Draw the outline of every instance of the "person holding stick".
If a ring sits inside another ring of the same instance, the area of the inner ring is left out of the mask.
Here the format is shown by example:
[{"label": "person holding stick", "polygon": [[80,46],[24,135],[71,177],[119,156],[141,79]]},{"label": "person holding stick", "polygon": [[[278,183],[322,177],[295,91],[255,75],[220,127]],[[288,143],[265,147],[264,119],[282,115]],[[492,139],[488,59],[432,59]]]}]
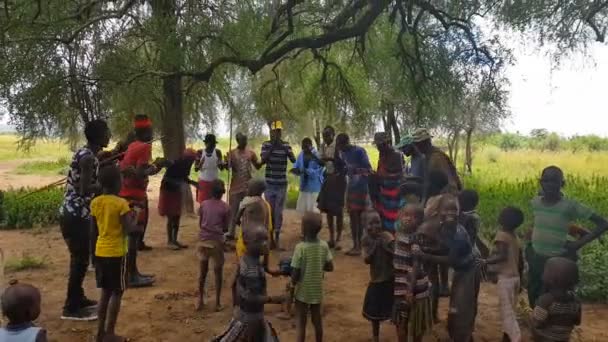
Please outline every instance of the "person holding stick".
[{"label": "person holding stick", "polygon": [[96,156],[98,152],[108,145],[111,136],[109,128],[106,122],[102,120],[95,120],[86,124],[85,129],[86,145],[75,152],[71,162],[67,178],[66,189],[63,202],[60,209],[60,225],[62,234],[70,254],[70,262],[67,295],[61,318],[65,320],[73,320],[88,321],[98,319],[93,309],[98,303],[86,298],[82,286],[89,262],[91,242],[91,215],[90,204],[95,194],[100,192],[100,187],[97,181],[99,162]]},{"label": "person holding stick", "polygon": [[140,274],[137,267],[137,251],[149,249],[143,242],[143,239],[148,220],[148,200],[147,195],[148,177],[158,173],[166,163],[163,159],[157,159],[154,163],[150,164],[152,149],[151,143],[153,136],[152,121],[145,115],[136,115],[134,123],[134,127],[137,140],[130,144],[120,164],[120,168],[124,176],[120,196],[128,200],[131,207],[135,208],[138,212],[137,219],[137,225],[143,228],[129,234],[129,242],[127,257],[127,271],[129,287],[140,287],[152,285],[155,280],[153,276],[148,276]]}]

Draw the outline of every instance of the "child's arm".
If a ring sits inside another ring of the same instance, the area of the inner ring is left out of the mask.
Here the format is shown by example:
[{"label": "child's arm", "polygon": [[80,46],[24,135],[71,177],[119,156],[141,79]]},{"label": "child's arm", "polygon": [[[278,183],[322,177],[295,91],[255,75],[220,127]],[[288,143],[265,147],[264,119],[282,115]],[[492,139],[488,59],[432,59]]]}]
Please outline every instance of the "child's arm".
[{"label": "child's arm", "polygon": [[242,207],[238,209],[237,216],[236,215],[235,222],[239,225],[241,225],[241,220],[244,210],[244,208]]},{"label": "child's arm", "polygon": [[548,309],[551,305],[553,301],[552,296],[548,294],[545,294],[538,298],[532,314],[532,326],[537,329],[545,326],[549,317]]},{"label": "child's arm", "polygon": [[[132,215],[132,211],[124,214],[123,213],[120,217],[120,221],[123,229],[127,234],[137,232],[143,232],[143,226],[138,226],[136,223],[136,218]],[[94,220],[93,220],[95,225],[96,225],[96,221]]]},{"label": "child's arm", "polygon": [[496,241],[495,244],[496,249],[496,253],[494,255],[489,257],[485,262],[487,264],[496,264],[501,263],[507,260],[508,258],[508,247],[506,243],[502,241]]},{"label": "child's arm", "polygon": [[300,244],[296,245],[292,259],[291,265],[292,269],[291,277],[294,284],[298,283],[301,279],[302,255],[302,246],[303,245]]}]

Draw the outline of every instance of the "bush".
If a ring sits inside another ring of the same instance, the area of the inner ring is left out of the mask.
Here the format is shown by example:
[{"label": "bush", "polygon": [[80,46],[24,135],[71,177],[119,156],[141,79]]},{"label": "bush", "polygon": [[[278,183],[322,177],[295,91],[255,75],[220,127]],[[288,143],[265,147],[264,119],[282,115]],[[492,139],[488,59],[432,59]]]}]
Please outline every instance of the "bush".
[{"label": "bush", "polygon": [[0,229],[10,229],[31,228],[37,226],[42,226],[56,224],[58,221],[58,212],[62,202],[64,192],[62,188],[55,187],[44,191],[39,192],[23,197],[24,195],[29,193],[35,189],[25,188],[14,190],[10,190],[3,193],[3,198],[0,209],[0,217],[2,220],[2,225]]},{"label": "bush", "polygon": [[522,147],[522,137],[516,134],[503,134],[500,138],[499,143],[498,143],[500,148],[505,151],[518,149]]},{"label": "bush", "polygon": [[8,259],[5,265],[6,272],[16,272],[26,270],[45,268],[44,258],[33,257],[26,253],[24,253],[20,259]]},{"label": "bush", "polygon": [[67,174],[67,169],[70,163],[67,158],[61,158],[55,161],[37,161],[27,162],[20,165],[15,169],[15,173],[24,175],[29,174],[52,175],[62,174],[63,175]]}]

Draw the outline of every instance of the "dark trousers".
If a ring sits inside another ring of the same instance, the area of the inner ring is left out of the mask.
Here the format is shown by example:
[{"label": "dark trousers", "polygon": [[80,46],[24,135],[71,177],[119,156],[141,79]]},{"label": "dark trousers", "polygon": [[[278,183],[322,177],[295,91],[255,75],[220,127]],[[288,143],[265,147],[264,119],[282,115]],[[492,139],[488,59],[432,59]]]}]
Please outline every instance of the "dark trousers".
[{"label": "dark trousers", "polygon": [[84,297],[83,283],[89,263],[91,242],[90,240],[91,224],[90,218],[82,218],[66,214],[61,217],[60,222],[61,231],[69,251],[70,255],[69,278],[68,277],[67,296],[64,309],[73,312],[80,310],[82,301]]}]

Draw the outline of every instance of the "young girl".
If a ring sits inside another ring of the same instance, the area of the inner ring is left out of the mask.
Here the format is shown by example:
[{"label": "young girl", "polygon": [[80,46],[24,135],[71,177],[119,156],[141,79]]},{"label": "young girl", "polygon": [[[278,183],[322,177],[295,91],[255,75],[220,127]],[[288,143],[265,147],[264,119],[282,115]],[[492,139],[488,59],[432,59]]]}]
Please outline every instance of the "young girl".
[{"label": "young girl", "polygon": [[267,290],[264,266],[260,262],[260,258],[267,250],[268,235],[266,229],[260,225],[244,231],[243,239],[247,249],[246,253],[239,261],[237,269],[236,285],[233,289],[233,299],[237,307],[234,317],[230,323],[228,328],[224,333],[212,340],[214,342],[233,342],[242,341],[279,342],[278,336],[270,324],[264,318],[264,304],[279,304],[283,302],[283,297],[271,297],[267,295]]},{"label": "young girl", "polygon": [[365,213],[364,218],[367,234],[362,242],[364,247],[365,257],[365,263],[370,265],[370,275],[371,279],[366,292],[363,308],[363,316],[372,323],[373,341],[378,342],[379,340],[380,323],[391,318],[393,303],[393,246],[394,240],[392,236],[389,232],[383,230],[381,218],[377,212],[371,210]]},{"label": "young girl", "polygon": [[0,341],[5,342],[47,342],[46,330],[35,326],[33,322],[39,317],[41,310],[41,295],[39,290],[35,287],[29,284],[17,283],[15,280],[2,294],[0,299],[2,310],[2,315],[8,319],[8,324],[4,327],[0,328]]},{"label": "young girl", "polygon": [[394,305],[393,321],[396,327],[399,342],[416,341],[421,341],[426,332],[430,330],[433,325],[431,295],[431,285],[424,266],[413,252],[420,250],[421,235],[417,234],[417,229],[423,225],[424,211],[422,207],[409,205],[400,211],[399,226],[396,234],[393,265],[395,274]]},{"label": "young girl", "polygon": [[198,183],[189,179],[190,171],[193,164],[196,158],[196,152],[191,149],[186,149],[181,157],[172,163],[167,169],[161,181],[160,191],[158,207],[159,215],[167,217],[167,244],[170,249],[175,250],[183,249],[189,247],[178,242],[177,238],[180,222],[182,210],[182,200],[183,196],[182,191],[184,183],[199,187]]},{"label": "young girl", "polygon": [[320,191],[323,180],[323,168],[318,158],[317,152],[313,147],[311,138],[304,138],[301,143],[302,151],[298,156],[296,162],[293,166],[292,173],[300,177],[300,189],[296,209],[302,214],[311,211],[317,211],[317,198]]},{"label": "young girl", "polygon": [[581,304],[574,294],[574,289],[579,280],[579,275],[576,263],[566,258],[560,257],[555,257],[549,259],[546,263],[543,275],[543,281],[546,287],[546,292],[538,298],[532,315],[533,333],[533,338],[535,342],[565,342],[570,340],[570,336],[574,327],[580,325],[581,321]]},{"label": "young girl", "polygon": [[122,341],[125,339],[115,334],[115,329],[120,309],[122,296],[126,287],[126,271],[127,237],[129,233],[144,231],[143,227],[136,225],[134,213],[130,209],[128,201],[118,196],[121,186],[121,174],[118,167],[111,165],[100,170],[99,179],[104,193],[91,201],[91,213],[93,220],[93,226],[99,234],[95,251],[97,287],[101,289],[101,295],[98,307],[98,329],[96,341],[101,342],[111,339]]}]

